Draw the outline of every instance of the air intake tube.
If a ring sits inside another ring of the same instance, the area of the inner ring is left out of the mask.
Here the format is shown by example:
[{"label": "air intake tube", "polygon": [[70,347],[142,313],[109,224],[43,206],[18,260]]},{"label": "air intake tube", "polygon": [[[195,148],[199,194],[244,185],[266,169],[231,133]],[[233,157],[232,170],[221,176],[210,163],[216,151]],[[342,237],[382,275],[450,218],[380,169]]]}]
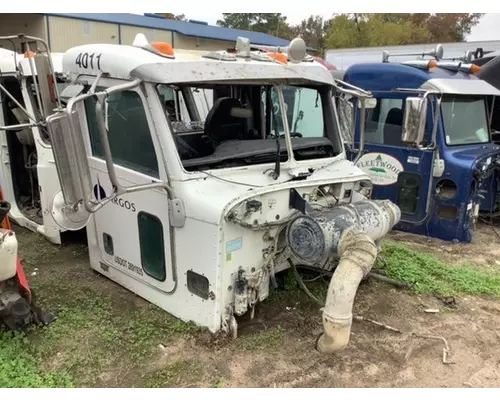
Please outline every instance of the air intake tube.
[{"label": "air intake tube", "polygon": [[287,237],[288,245],[294,257],[301,262],[309,265],[320,264],[333,254],[341,258],[329,285],[326,302],[323,312],[323,325],[324,331],[318,339],[316,347],[322,353],[332,353],[344,349],[348,344],[351,330],[353,302],[360,282],[371,270],[375,262],[378,251],[375,242],[385,236],[399,221],[401,216],[400,209],[390,201],[385,200],[380,201],[368,200],[343,206],[339,206],[327,211],[322,211],[300,216],[291,222],[287,230]]}]

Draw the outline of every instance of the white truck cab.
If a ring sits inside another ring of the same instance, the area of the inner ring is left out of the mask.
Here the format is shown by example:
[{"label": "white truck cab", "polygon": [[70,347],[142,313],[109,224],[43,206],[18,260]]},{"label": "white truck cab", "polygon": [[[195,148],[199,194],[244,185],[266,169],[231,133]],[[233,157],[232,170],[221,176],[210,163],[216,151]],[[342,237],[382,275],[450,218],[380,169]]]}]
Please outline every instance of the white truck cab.
[{"label": "white truck cab", "polygon": [[[9,216],[15,223],[43,235],[51,242],[57,244],[61,244],[61,232],[66,231],[56,224],[52,217],[49,209],[53,197],[60,189],[56,167],[47,130],[31,121],[23,108],[31,115],[41,117],[40,111],[37,105],[32,72],[29,66],[28,52],[24,55],[3,49],[0,59],[0,84],[5,90],[0,90],[0,125],[25,125],[11,131],[0,131],[0,153],[3,197],[12,205]],[[60,88],[64,87],[64,79],[61,74],[62,64],[62,54],[53,53],[51,56],[56,74],[57,84]]]},{"label": "white truck cab", "polygon": [[[287,49],[272,49],[253,45],[241,37],[234,51],[205,52],[180,57],[168,43],[151,43],[140,33],[132,46],[100,44],[77,46],[63,54],[62,67],[70,82],[60,96],[70,98],[46,119],[62,189],[52,200],[52,215],[62,228],[76,230],[86,226],[91,267],[177,317],[217,331],[237,333],[237,317],[253,311],[257,303],[266,299],[277,272],[302,264],[335,271],[323,313],[325,330],[317,344],[318,351],[331,352],[347,346],[352,318],[350,311],[357,286],[373,265],[378,251],[376,243],[400,220],[400,210],[389,201],[370,201],[371,182],[368,176],[346,159],[337,112],[331,101],[336,91],[349,92],[364,99],[367,93],[342,86],[325,67],[306,55],[304,41],[296,38]],[[204,90],[213,92],[213,103],[204,116],[192,95]],[[172,96],[185,105],[185,112],[177,112]],[[39,51],[34,60],[44,58],[44,51]]]},{"label": "white truck cab", "polygon": [[[11,135],[6,131],[0,131],[0,164],[1,183],[4,199],[12,204],[9,216],[16,224],[41,234],[54,244],[62,244],[61,234],[67,230],[56,224],[49,209],[55,194],[61,190],[50,139],[46,128],[34,124],[14,130],[15,135]],[[34,88],[33,71],[37,77],[36,67],[31,71],[29,57],[30,53],[20,54],[4,49],[0,49],[0,82],[19,104],[15,103],[5,91],[0,91],[0,125],[19,124],[33,122],[20,107],[24,107],[31,115],[41,116]],[[184,120],[188,114],[182,96],[169,90],[163,93],[164,102],[172,107]],[[193,91],[194,102],[202,116],[206,116],[212,105],[212,95],[211,91]],[[67,84],[62,68],[62,53],[50,53],[59,90],[63,90]],[[191,55],[197,53],[192,51],[182,51],[181,55]]]}]

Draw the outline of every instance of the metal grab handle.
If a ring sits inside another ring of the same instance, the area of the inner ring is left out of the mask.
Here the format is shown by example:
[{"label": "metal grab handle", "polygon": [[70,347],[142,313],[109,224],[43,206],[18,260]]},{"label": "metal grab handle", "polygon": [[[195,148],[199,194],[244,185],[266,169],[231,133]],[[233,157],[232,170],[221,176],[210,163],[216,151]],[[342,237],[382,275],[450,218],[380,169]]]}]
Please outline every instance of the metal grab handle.
[{"label": "metal grab handle", "polygon": [[[26,45],[26,51],[31,52],[29,41],[40,43],[43,45],[44,49],[41,50],[46,52],[48,56],[48,61],[51,71],[51,75],[54,81],[57,82],[57,80],[51,54],[47,41],[41,38],[22,34],[16,35],[0,36],[0,41],[8,41],[12,43],[14,47],[14,53],[17,54],[15,47],[15,45],[12,41],[16,38]],[[35,72],[35,66],[32,58],[30,56],[28,62],[33,79],[33,83],[35,83],[35,95],[41,111],[43,112],[43,106],[41,99],[39,88],[39,81],[38,76]],[[62,104],[60,100],[60,95],[56,84],[54,88],[56,96],[56,101],[59,109],[62,109]],[[45,116],[47,116],[50,114],[46,111]],[[17,61],[16,63],[16,69],[17,67]],[[32,117],[28,115],[30,118]]]},{"label": "metal grab handle", "polygon": [[38,126],[38,124],[36,123],[28,123],[24,124],[21,124],[4,126],[0,126],[0,131],[6,131],[17,130],[25,128],[30,128]]},{"label": "metal grab handle", "polygon": [[372,93],[356,86],[350,84],[341,80],[337,79],[334,78],[335,85],[338,90],[344,93],[354,95],[352,96],[363,98],[371,98],[373,97]]}]

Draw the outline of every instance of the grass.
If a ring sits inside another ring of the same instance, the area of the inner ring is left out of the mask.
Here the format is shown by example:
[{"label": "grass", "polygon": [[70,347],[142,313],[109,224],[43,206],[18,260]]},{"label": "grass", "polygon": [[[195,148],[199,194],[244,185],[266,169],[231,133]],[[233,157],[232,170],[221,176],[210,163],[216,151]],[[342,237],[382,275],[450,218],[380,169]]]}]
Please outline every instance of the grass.
[{"label": "grass", "polygon": [[413,286],[414,290],[421,293],[436,293],[447,296],[459,294],[500,296],[500,274],[481,270],[473,266],[456,266],[442,262],[435,257],[428,254],[415,251],[401,244],[385,243],[382,254],[385,258],[385,267],[378,261],[378,267],[384,269],[388,277],[405,282]]},{"label": "grass", "polygon": [[32,345],[31,341],[25,334],[8,332],[0,332],[0,388],[49,388],[74,387],[74,383],[72,377],[68,374],[64,372],[48,372],[40,368],[40,360],[41,356]]},{"label": "grass", "polygon": [[[56,314],[58,318],[50,327],[33,327],[26,336],[10,336],[6,333],[0,336],[0,387],[21,387],[74,386],[78,387],[143,385],[149,377],[143,375],[149,360],[156,356],[160,344],[167,346],[177,340],[190,337],[201,329],[191,324],[185,323],[147,302],[137,302],[136,296],[88,270],[86,248],[70,253],[65,259],[75,261],[62,264],[48,245],[40,249],[49,248],[46,252],[36,252],[36,259],[28,253],[22,261],[28,277],[32,268],[39,267],[39,273],[29,281],[32,287],[39,295],[41,308]],[[42,265],[37,259],[48,260]]]},{"label": "grass", "polygon": [[[190,324],[184,323],[165,313],[155,306],[148,304],[145,308],[128,310],[122,308],[102,293],[86,293],[80,296],[76,290],[70,306],[62,308],[58,313],[58,319],[52,326],[40,330],[35,333],[37,337],[36,346],[44,358],[44,364],[50,366],[55,364],[60,369],[64,369],[74,376],[77,383],[82,386],[92,386],[98,383],[100,371],[117,369],[132,370],[154,356],[160,344],[167,345],[177,339],[189,336],[200,329]],[[67,356],[61,359],[57,354],[61,352]]]},{"label": "grass", "polygon": [[248,351],[261,350],[277,350],[283,342],[284,338],[284,330],[281,326],[277,326],[269,329],[260,333],[245,337],[241,345],[243,349]]},{"label": "grass", "polygon": [[[42,308],[57,314],[58,320],[49,327],[32,329],[26,334],[0,333],[0,387],[164,387],[196,385],[205,378],[212,387],[223,387],[229,379],[224,372],[211,370],[190,352],[181,355],[181,361],[166,360],[167,365],[158,361],[160,344],[168,348],[182,338],[191,339],[204,330],[179,320],[155,306],[139,300],[127,290],[89,271],[87,251],[84,246],[63,247],[56,250],[36,236],[27,235],[24,240],[31,240],[22,244],[24,266],[32,286],[39,295]],[[500,275],[483,271],[472,266],[468,267],[449,265],[429,255],[414,251],[400,244],[385,243],[383,254],[387,262],[386,271],[388,276],[414,285],[417,292],[434,292],[446,295],[459,293],[500,295]],[[264,319],[272,320],[275,313],[280,313],[287,307],[299,307],[291,320],[279,320],[280,326],[273,326],[262,332],[240,337],[228,347],[240,348],[250,357],[252,353],[281,351],[285,343],[304,330],[307,335],[318,322],[314,312],[318,307],[298,286],[292,272],[287,270],[282,289],[272,291],[263,308]],[[312,280],[316,275],[302,274],[310,291],[324,300],[329,278]],[[33,268],[38,268],[38,274],[32,277]]]},{"label": "grass", "polygon": [[148,388],[166,388],[177,385],[182,384],[186,386],[187,381],[195,383],[201,379],[203,374],[203,366],[200,361],[192,360],[182,360],[174,363],[163,368],[151,375],[144,386]]}]

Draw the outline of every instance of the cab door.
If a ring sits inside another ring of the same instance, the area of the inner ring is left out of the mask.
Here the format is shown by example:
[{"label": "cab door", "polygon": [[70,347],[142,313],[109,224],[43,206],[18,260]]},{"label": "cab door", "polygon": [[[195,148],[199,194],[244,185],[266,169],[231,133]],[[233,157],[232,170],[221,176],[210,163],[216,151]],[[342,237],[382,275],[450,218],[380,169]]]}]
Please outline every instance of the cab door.
[{"label": "cab door", "polygon": [[[411,147],[401,141],[405,104],[403,96],[395,94],[377,95],[377,106],[373,109],[366,110],[365,141],[364,153],[355,164],[372,177],[374,185],[372,199],[389,199],[400,207],[402,215],[401,220],[412,224],[422,223],[427,217],[431,192],[434,150],[422,150]],[[430,144],[432,121],[431,107],[429,104],[426,134],[426,142]],[[359,128],[355,136],[356,148],[359,148]],[[355,125],[359,127],[359,117]]]},{"label": "cab door", "polygon": [[[158,188],[124,195],[115,198],[94,214],[95,232],[102,261],[110,268],[114,268],[134,279],[165,292],[171,292],[175,287],[175,279],[173,271],[171,239],[167,193]],[[166,181],[166,171],[155,128],[144,94],[139,88],[111,94],[108,98],[107,107],[107,116],[108,138],[118,180],[124,186],[140,185],[155,182]],[[96,200],[102,200],[111,194],[111,185],[103,155],[103,149],[97,126],[94,99],[88,98],[84,104],[87,120],[90,157],[89,162],[93,185],[93,193]],[[98,91],[120,82],[104,80]]]},{"label": "cab door", "polygon": [[[43,234],[56,243],[60,243],[60,228],[56,223],[49,211],[51,206],[52,201],[56,193],[61,190],[56,166],[48,132],[40,127],[36,126],[31,129],[34,139],[37,155],[37,170],[38,182],[43,221],[43,226],[37,229]],[[22,93],[25,106],[28,112],[32,115],[40,115],[40,110],[34,96],[33,81],[32,77],[24,77],[22,80]],[[58,84],[59,90],[63,88],[65,84]]]}]

